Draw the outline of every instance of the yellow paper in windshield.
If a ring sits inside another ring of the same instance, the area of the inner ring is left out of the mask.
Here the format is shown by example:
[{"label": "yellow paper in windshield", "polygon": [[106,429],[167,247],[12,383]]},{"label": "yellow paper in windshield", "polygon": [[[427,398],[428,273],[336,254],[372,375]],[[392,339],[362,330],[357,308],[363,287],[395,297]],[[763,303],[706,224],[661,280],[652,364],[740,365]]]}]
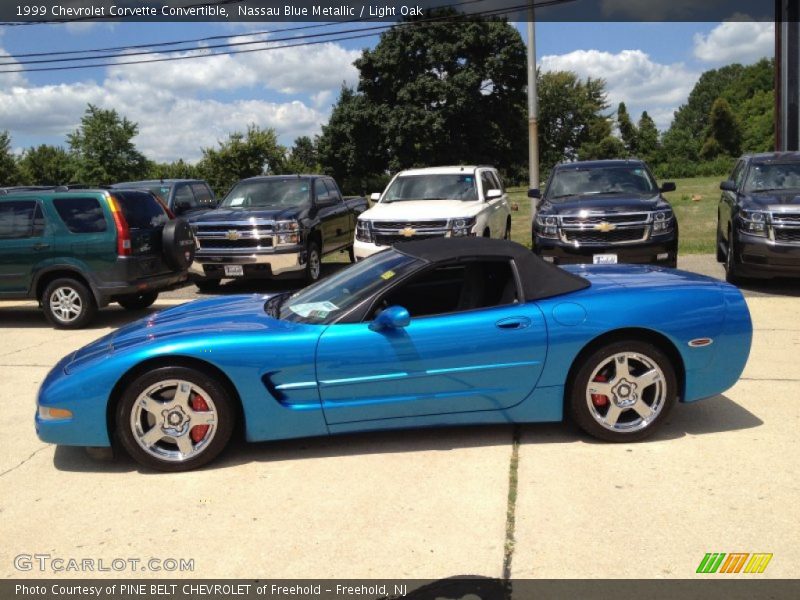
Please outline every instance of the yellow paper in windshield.
[{"label": "yellow paper in windshield", "polygon": [[388,280],[394,277],[396,273],[392,270],[388,270],[381,275],[382,280]]}]

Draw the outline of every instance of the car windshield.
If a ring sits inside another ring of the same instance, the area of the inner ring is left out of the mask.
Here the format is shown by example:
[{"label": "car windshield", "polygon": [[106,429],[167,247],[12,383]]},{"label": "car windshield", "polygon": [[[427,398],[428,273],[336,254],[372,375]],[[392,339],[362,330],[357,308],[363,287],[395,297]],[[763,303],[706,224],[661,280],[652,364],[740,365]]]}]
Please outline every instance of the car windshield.
[{"label": "car windshield", "polygon": [[613,167],[569,168],[556,170],[546,195],[549,200],[556,200],[575,196],[609,194],[620,194],[651,195],[657,193],[657,185],[646,169],[640,166]]},{"label": "car windshield", "polygon": [[416,268],[420,260],[390,249],[374,255],[304,289],[285,300],[278,311],[279,318],[287,321],[324,324],[329,323],[360,303],[393,280]]},{"label": "car windshield", "polygon": [[276,208],[297,206],[310,202],[309,180],[305,179],[293,178],[289,179],[270,179],[238,183],[225,197],[220,206],[226,208],[236,209],[259,208]]},{"label": "car windshield", "polygon": [[400,176],[395,179],[385,193],[381,203],[416,200],[467,200],[472,201],[479,200],[474,173],[455,173],[448,174],[408,175]]},{"label": "car windshield", "polygon": [[750,167],[744,189],[746,193],[800,189],[800,162],[765,162],[763,163],[753,163]]}]

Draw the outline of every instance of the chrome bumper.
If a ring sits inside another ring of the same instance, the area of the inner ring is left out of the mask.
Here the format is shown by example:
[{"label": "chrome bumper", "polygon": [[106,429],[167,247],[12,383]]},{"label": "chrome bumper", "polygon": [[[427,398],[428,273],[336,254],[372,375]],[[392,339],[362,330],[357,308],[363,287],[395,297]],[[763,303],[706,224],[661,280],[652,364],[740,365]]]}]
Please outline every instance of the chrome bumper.
[{"label": "chrome bumper", "polygon": [[300,251],[280,253],[260,254],[209,253],[198,252],[190,269],[190,273],[204,277],[203,265],[231,265],[270,264],[272,275],[280,275],[284,273],[299,271],[305,268],[305,252]]}]

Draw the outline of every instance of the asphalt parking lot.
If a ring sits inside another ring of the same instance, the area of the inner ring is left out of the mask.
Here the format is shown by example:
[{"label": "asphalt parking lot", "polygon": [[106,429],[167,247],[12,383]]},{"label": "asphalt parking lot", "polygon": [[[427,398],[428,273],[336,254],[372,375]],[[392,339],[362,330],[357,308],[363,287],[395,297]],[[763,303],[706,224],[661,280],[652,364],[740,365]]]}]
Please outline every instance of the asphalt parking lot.
[{"label": "asphalt parking lot", "polygon": [[[194,559],[194,572],[90,572],[90,576],[160,576],[292,578],[362,577],[435,578],[463,575],[530,577],[690,578],[706,552],[767,552],[775,555],[762,577],[795,577],[800,538],[800,442],[800,360],[799,284],[783,282],[745,289],[755,328],[753,351],[741,382],[723,395],[695,404],[678,406],[658,436],[644,443],[611,445],[588,439],[569,424],[473,428],[353,435],[332,438],[235,445],[204,470],[179,474],[146,473],[124,456],[109,462],[90,459],[82,449],[44,445],[35,436],[32,422],[36,389],[54,362],[66,353],[131,320],[119,307],[102,311],[93,329],[72,333],[49,328],[33,302],[1,304],[0,391],[0,539],[0,573],[4,577],[49,577],[53,572],[17,571],[13,558],[21,553],[111,561],[116,558]],[[689,256],[681,267],[719,277],[722,271],[711,256]],[[154,310],[200,297],[191,286],[162,295]],[[222,293],[287,289],[292,283],[263,283],[254,288],[226,283]]]}]

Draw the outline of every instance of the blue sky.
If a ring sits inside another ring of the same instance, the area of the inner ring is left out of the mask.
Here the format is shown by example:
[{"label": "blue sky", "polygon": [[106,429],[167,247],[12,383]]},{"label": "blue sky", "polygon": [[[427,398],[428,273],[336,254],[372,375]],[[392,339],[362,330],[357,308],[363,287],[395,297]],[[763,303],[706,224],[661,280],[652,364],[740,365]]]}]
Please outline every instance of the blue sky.
[{"label": "blue sky", "polygon": [[[42,73],[0,74],[0,130],[10,130],[16,151],[40,143],[63,144],[66,133],[75,129],[88,102],[115,109],[141,125],[136,144],[154,160],[199,159],[201,147],[212,146],[232,131],[244,130],[249,122],[276,129],[283,144],[289,145],[297,135],[315,135],[325,123],[342,82],[354,83],[358,74],[351,64],[363,47],[375,45],[376,37],[302,48],[132,67],[122,66]],[[668,127],[673,111],[683,102],[702,71],[733,62],[751,63],[773,53],[771,23],[537,23],[536,47],[541,69],[571,69],[583,76],[606,78],[611,105],[624,101],[635,118],[646,109],[661,129]],[[116,46],[267,30],[288,26],[273,23],[241,24],[199,23],[118,23],[0,27],[0,57],[3,63],[20,54]],[[517,24],[524,37],[526,24]]]}]

